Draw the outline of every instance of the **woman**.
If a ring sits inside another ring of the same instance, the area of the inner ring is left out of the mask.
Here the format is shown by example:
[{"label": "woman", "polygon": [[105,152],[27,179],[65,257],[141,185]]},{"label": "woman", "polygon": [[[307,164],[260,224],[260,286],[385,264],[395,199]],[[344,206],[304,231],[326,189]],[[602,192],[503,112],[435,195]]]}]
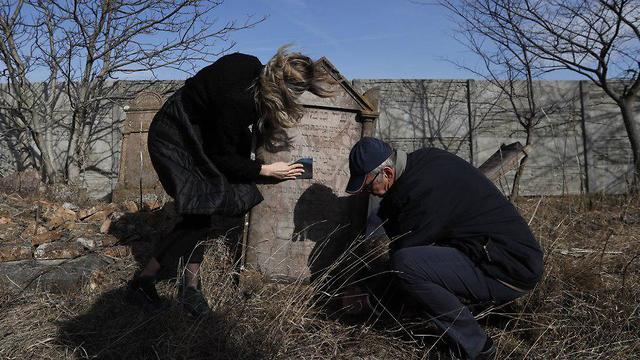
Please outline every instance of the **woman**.
[{"label": "woman", "polygon": [[212,215],[240,216],[262,201],[262,197],[254,183],[260,176],[284,180],[294,179],[303,173],[302,165],[280,162],[266,164],[250,159],[253,131],[266,138],[282,129],[296,125],[302,115],[303,107],[295,101],[303,92],[308,91],[322,97],[330,96],[331,79],[318,63],[299,53],[287,52],[287,46],[280,48],[264,67],[255,56],[237,53],[224,56],[186,81],[183,87],[170,97],[152,121],[149,131],[148,148],[152,163],[166,192],[174,198],[177,212],[181,215],[181,220],[156,249],[153,256],[141,272],[129,282],[128,289],[139,301],[149,305],[160,304],[160,299],[155,288],[156,276],[161,269],[175,270],[181,257],[187,264],[180,298],[186,309],[196,316],[209,312],[207,302],[198,288],[198,274],[204,250],[198,243],[206,239]]}]

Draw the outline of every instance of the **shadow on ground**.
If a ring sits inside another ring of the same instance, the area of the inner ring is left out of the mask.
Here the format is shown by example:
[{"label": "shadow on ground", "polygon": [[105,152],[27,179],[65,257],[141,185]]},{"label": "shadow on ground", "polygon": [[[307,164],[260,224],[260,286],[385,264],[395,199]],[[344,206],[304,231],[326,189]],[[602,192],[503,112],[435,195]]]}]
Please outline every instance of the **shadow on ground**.
[{"label": "shadow on ground", "polygon": [[215,314],[197,319],[186,315],[176,302],[167,300],[167,309],[152,311],[143,311],[140,307],[129,303],[124,288],[119,288],[102,294],[85,313],[71,319],[58,323],[58,341],[73,353],[76,358],[120,359],[159,359],[163,358],[182,359],[254,359],[264,358],[263,354],[245,343],[237,343],[228,335],[236,325],[229,323],[225,314]]}]

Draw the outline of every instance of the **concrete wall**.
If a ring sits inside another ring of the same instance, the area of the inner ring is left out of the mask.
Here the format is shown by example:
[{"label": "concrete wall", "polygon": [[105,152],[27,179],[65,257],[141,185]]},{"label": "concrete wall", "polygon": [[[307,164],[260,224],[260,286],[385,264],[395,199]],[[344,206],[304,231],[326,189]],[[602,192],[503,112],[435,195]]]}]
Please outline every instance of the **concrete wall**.
[{"label": "concrete wall", "polygon": [[[536,83],[535,90],[538,107],[542,109],[532,139],[534,151],[528,159],[528,165],[521,181],[521,193],[527,195],[558,195],[590,192],[621,193],[626,191],[630,178],[632,158],[623,123],[616,105],[599,89],[589,82],[567,81],[544,81]],[[455,153],[477,166],[481,164],[503,143],[525,142],[525,133],[515,118],[511,105],[496,86],[484,81],[462,80],[405,80],[360,79],[352,81],[356,90],[362,92],[377,86],[380,91],[380,115],[376,131],[377,135],[399,147],[409,151],[425,146],[435,146]],[[78,180],[96,197],[108,197],[117,182],[122,134],[121,127],[125,116],[124,108],[137,92],[147,90],[168,94],[182,83],[178,81],[162,82],[125,82],[114,82],[111,99],[106,105],[92,136],[89,168]],[[16,169],[14,132],[0,121],[0,175]],[[58,127],[53,131],[56,152],[61,153],[66,145],[64,139],[69,135],[64,125],[69,113],[68,104],[61,102],[57,115],[60,119]],[[504,192],[509,192],[513,174],[499,182]]]},{"label": "concrete wall", "polygon": [[[552,195],[577,194],[589,192],[622,193],[627,191],[632,169],[630,148],[618,108],[599,88],[589,82],[567,81],[542,81],[535,83],[536,104],[539,110],[531,141],[533,148],[521,181],[520,189],[522,195]],[[519,141],[524,144],[526,139],[524,128],[517,121],[512,105],[497,86],[485,81],[460,80],[353,80],[357,90],[375,87],[380,88],[380,104],[381,112],[376,131],[378,136],[408,151],[425,146],[433,146],[453,152],[479,166],[504,143]],[[500,181],[500,186],[506,194],[511,190],[513,172]],[[525,103],[520,103],[516,108],[526,109]]]}]

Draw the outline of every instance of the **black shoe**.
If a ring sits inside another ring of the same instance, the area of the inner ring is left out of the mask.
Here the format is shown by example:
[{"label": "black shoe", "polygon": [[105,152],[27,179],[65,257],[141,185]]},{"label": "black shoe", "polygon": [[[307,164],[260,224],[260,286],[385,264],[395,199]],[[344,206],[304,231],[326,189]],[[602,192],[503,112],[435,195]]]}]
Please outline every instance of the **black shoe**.
[{"label": "black shoe", "polygon": [[193,316],[198,317],[210,315],[212,312],[209,306],[207,301],[202,292],[198,289],[193,287],[188,286],[181,289],[179,296],[180,302],[185,310]]},{"label": "black shoe", "polygon": [[492,337],[487,336],[487,339],[483,348],[479,354],[476,358],[476,360],[490,360],[495,359],[497,351],[497,350],[491,338]]},{"label": "black shoe", "polygon": [[151,308],[159,307],[162,303],[162,299],[158,294],[155,285],[155,277],[145,276],[134,276],[134,278],[127,283],[127,291],[128,297],[131,301],[136,303],[145,307],[153,307]]}]

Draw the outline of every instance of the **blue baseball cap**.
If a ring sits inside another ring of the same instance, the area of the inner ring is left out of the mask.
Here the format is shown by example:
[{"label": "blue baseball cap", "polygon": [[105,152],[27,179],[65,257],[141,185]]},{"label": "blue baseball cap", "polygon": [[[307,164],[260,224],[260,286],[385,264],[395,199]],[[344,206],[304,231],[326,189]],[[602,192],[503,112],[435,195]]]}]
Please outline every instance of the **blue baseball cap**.
[{"label": "blue baseball cap", "polygon": [[363,137],[354,145],[350,152],[349,159],[350,178],[346,188],[346,192],[351,194],[359,192],[363,187],[366,175],[385,161],[394,152],[390,145],[379,139],[371,137]]}]

